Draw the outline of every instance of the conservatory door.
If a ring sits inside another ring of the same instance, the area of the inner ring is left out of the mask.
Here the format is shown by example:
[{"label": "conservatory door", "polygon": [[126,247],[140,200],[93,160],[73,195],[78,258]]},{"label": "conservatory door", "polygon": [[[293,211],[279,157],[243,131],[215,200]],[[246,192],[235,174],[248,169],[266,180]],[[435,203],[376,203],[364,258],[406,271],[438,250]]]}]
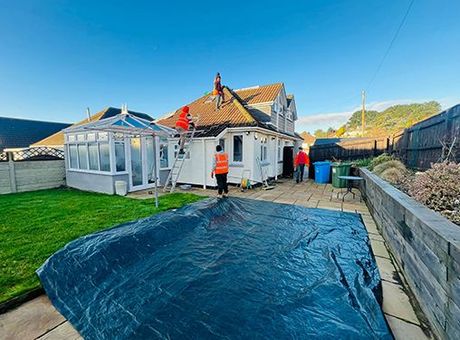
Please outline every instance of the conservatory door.
[{"label": "conservatory door", "polygon": [[154,160],[155,154],[153,137],[146,137],[144,141],[145,149],[145,158],[146,162],[145,166],[145,184],[147,185],[151,185],[153,184],[155,180],[154,167]]},{"label": "conservatory door", "polygon": [[141,143],[141,138],[131,138],[130,141],[131,166],[131,187],[134,188],[138,187],[143,186],[144,182],[143,177],[143,161]]}]

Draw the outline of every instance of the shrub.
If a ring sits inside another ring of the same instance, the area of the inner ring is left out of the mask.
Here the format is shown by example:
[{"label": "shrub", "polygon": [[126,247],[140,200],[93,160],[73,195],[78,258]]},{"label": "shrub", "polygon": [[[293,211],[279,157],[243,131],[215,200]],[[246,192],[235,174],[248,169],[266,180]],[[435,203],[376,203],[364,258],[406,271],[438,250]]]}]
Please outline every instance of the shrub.
[{"label": "shrub", "polygon": [[355,167],[369,167],[371,164],[372,158],[361,158],[363,159],[354,160],[352,163]]},{"label": "shrub", "polygon": [[441,163],[432,164],[432,168],[424,172],[416,174],[414,179],[408,186],[408,191],[410,195],[420,202],[432,209],[439,212],[455,223],[460,225],[460,165],[452,162],[445,162]]},{"label": "shrub", "polygon": [[384,153],[372,159],[369,169],[372,170],[377,166],[381,164],[395,159],[390,155],[386,153]]},{"label": "shrub", "polygon": [[404,179],[406,175],[406,171],[399,169],[401,168],[394,167],[390,167],[381,173],[380,176],[383,179],[395,185],[397,185],[401,183]]},{"label": "shrub", "polygon": [[381,177],[384,172],[392,168],[395,168],[399,170],[404,173],[405,171],[406,173],[406,168],[404,164],[401,162],[397,160],[392,159],[377,165],[373,168],[373,172],[379,176]]}]

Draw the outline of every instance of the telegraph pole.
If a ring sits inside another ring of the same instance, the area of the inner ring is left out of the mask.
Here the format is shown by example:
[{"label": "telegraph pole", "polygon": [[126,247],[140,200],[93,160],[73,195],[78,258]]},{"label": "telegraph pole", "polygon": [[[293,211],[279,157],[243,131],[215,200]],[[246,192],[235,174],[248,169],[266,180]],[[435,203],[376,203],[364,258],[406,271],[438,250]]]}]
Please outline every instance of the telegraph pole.
[{"label": "telegraph pole", "polygon": [[364,90],[362,90],[362,111],[361,124],[362,136],[364,136],[365,126],[365,106],[366,94]]}]

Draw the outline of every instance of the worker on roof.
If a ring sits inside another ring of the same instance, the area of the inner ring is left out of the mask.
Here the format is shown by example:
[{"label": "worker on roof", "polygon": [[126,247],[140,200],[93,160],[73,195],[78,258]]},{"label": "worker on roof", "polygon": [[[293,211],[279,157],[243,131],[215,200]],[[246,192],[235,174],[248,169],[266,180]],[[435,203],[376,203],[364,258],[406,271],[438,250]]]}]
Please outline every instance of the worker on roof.
[{"label": "worker on roof", "polygon": [[180,151],[179,149],[179,154],[183,154],[184,153],[184,149],[186,133],[188,132],[190,128],[194,128],[194,122],[192,121],[192,117],[190,113],[189,112],[189,107],[185,105],[182,109],[178,119],[175,125],[175,127],[180,136],[179,143]]},{"label": "worker on roof", "polygon": [[227,197],[228,193],[228,188],[227,177],[229,170],[228,154],[223,151],[222,145],[216,145],[216,153],[214,154],[213,161],[211,177],[213,178],[215,174],[218,188],[218,198]]},{"label": "worker on roof", "polygon": [[220,109],[221,104],[224,102],[225,102],[224,92],[223,91],[223,87],[221,83],[221,76],[219,72],[218,72],[214,80],[214,87],[213,92],[214,98],[216,101],[216,109]]},{"label": "worker on roof", "polygon": [[306,152],[304,152],[302,147],[299,147],[299,150],[295,157],[294,161],[294,165],[296,177],[296,183],[302,182],[303,180],[304,175],[305,167],[307,167],[307,178],[308,176],[308,169],[310,164],[310,160],[309,157]]}]

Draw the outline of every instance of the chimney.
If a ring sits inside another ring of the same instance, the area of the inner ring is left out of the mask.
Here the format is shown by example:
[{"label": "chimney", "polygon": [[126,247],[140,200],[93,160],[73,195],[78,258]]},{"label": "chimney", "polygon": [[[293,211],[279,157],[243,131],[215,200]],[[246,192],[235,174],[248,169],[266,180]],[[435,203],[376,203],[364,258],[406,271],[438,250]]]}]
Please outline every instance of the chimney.
[{"label": "chimney", "polygon": [[124,114],[128,114],[128,108],[127,104],[123,104],[125,105],[122,105],[121,113]]},{"label": "chimney", "polygon": [[87,119],[89,123],[90,121],[90,116],[91,118],[90,111],[90,110],[88,106],[86,109]]}]

